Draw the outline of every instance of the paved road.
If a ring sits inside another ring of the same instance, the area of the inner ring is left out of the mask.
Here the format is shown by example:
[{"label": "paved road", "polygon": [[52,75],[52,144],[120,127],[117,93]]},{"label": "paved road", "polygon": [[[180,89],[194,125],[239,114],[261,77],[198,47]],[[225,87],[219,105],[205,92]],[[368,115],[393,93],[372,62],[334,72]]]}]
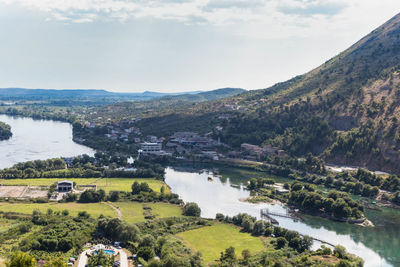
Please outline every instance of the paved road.
[{"label": "paved road", "polygon": [[78,267],[85,267],[86,264],[88,259],[87,258],[86,253],[90,251],[91,250],[86,250],[82,252],[79,258]]},{"label": "paved road", "polygon": [[118,250],[120,254],[120,259],[121,263],[120,267],[128,267],[128,263],[127,254],[121,249],[119,250]]}]

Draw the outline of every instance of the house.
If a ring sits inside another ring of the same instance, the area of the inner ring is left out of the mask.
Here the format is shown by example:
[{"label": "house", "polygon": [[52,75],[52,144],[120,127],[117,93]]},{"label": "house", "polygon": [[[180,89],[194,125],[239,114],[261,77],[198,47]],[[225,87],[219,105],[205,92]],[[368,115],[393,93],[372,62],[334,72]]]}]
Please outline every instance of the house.
[{"label": "house", "polygon": [[74,187],[74,186],[72,181],[64,180],[65,181],[61,181],[57,183],[57,191],[60,192],[70,192]]}]

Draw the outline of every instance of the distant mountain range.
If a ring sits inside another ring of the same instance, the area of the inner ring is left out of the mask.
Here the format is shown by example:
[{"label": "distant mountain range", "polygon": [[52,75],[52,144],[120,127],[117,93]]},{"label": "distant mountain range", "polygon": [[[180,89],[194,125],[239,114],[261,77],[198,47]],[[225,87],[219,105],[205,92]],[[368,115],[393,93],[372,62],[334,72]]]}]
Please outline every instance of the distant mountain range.
[{"label": "distant mountain range", "polygon": [[176,97],[180,96],[189,101],[199,101],[217,99],[238,94],[244,92],[244,89],[230,88],[219,89],[210,91],[195,91],[179,93],[166,93],[147,91],[140,93],[121,93],[95,89],[70,89],[66,90],[46,89],[5,88],[0,89],[0,101],[15,101],[19,102],[36,101],[42,104],[66,104],[68,101],[72,104],[77,104],[81,102],[86,104],[91,103],[100,105],[123,101],[144,101],[164,97]]}]

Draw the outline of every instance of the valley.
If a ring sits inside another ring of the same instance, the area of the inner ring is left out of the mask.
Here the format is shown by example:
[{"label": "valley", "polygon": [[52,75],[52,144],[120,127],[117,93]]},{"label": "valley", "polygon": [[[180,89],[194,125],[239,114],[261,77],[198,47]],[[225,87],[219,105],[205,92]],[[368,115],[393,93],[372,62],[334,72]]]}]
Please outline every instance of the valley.
[{"label": "valley", "polygon": [[400,120],[400,13],[350,47],[311,71],[265,89],[251,90],[230,87],[208,91],[188,91],[184,93],[119,93],[102,90],[73,90],[6,88],[0,91],[0,266],[19,267],[112,266],[165,267],[313,266],[357,267],[400,266]]}]

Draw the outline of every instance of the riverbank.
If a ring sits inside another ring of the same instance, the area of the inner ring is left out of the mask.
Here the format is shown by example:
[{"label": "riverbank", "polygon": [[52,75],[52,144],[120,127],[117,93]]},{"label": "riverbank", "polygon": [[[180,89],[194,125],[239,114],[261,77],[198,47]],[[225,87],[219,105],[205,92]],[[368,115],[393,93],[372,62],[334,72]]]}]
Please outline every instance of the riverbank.
[{"label": "riverbank", "polygon": [[[196,166],[190,164],[176,167],[166,167],[165,181],[171,188],[173,193],[178,193],[185,202],[197,202],[202,211],[202,218],[214,218],[218,212],[225,215],[234,216],[240,213],[246,213],[260,219],[260,210],[267,208],[272,212],[285,213],[287,208],[279,204],[265,203],[252,204],[243,200],[250,196],[250,192],[242,187],[236,188],[231,186],[232,181],[236,184],[246,183],[252,177],[267,177],[261,174],[249,171],[242,173],[243,169],[231,168],[216,168],[218,175],[214,175],[214,168],[196,164]],[[366,267],[383,266],[394,266],[389,261],[400,259],[399,251],[393,249],[398,243],[397,237],[399,232],[396,221],[400,219],[400,215],[393,214],[385,209],[383,213],[372,211],[367,212],[368,219],[377,226],[373,228],[363,227],[347,223],[341,223],[320,217],[305,215],[300,216],[305,219],[296,221],[288,218],[276,217],[280,227],[299,232],[301,234],[310,236],[335,245],[341,244],[349,251],[360,256],[364,259]],[[315,241],[315,250],[323,244]],[[213,182],[208,182],[208,177],[213,177]]]}]

